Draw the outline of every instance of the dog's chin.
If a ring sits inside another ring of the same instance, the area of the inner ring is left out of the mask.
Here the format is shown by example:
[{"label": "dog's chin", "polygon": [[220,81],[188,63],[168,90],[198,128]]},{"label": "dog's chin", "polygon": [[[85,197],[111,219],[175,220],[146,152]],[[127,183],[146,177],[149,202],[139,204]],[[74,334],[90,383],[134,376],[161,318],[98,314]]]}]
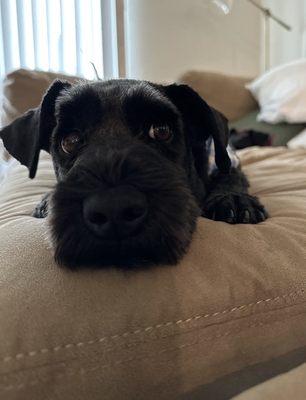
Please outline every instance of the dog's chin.
[{"label": "dog's chin", "polygon": [[[159,243],[155,241],[155,246],[150,246],[139,239],[136,246],[136,238],[132,241],[105,241],[87,237],[87,242],[83,244],[79,242],[78,238],[75,238],[75,242],[79,244],[77,248],[73,245],[70,246],[60,240],[54,243],[55,255],[55,259],[58,264],[73,268],[89,267],[100,268],[108,266],[115,266],[125,268],[132,268],[157,264],[176,264],[185,252],[189,244],[190,240],[175,246],[170,247],[161,239]],[[167,242],[172,241],[168,238]],[[74,242],[72,238],[71,243]]]},{"label": "dog's chin", "polygon": [[185,253],[190,243],[196,223],[196,216],[182,229],[176,230],[175,234],[171,234],[167,228],[161,230],[145,229],[135,236],[122,240],[103,240],[97,236],[88,231],[85,236],[86,226],[78,227],[77,231],[68,226],[63,230],[61,225],[54,225],[54,218],[51,227],[54,251],[54,256],[57,263],[73,269],[85,267],[100,268],[108,266],[113,266],[125,268],[134,268],[145,267],[158,264],[176,264],[182,257]]},{"label": "dog's chin", "polygon": [[137,251],[132,251],[131,249],[127,249],[124,243],[112,243],[107,246],[101,241],[100,247],[94,246],[90,248],[87,246],[83,248],[79,248],[78,251],[73,254],[71,250],[66,246],[62,246],[58,242],[55,248],[55,259],[58,264],[74,269],[79,268],[101,268],[111,266],[115,266],[121,268],[134,268],[145,267],[157,264],[176,264],[180,257],[184,254],[187,244],[178,251],[174,251],[170,252],[164,249],[164,253],[161,249],[155,249],[147,247]]},{"label": "dog's chin", "polygon": [[122,240],[104,240],[89,231],[82,219],[80,213],[74,214],[69,212],[57,214],[51,213],[49,221],[56,263],[72,268],[116,266],[124,268],[147,266],[159,264],[176,264],[185,253],[189,245],[196,226],[196,221],[200,211],[191,197],[184,205],[183,213],[179,215],[170,214],[158,219],[153,217],[148,220],[144,227],[137,235]]}]

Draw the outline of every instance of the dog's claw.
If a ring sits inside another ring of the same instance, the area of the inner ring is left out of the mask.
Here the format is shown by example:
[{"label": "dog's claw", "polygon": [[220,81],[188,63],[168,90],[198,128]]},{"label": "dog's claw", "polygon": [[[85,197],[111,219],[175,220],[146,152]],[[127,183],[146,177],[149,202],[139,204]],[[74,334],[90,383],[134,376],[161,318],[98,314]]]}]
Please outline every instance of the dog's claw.
[{"label": "dog's claw", "polygon": [[233,209],[230,209],[229,214],[230,215],[226,218],[226,222],[231,223],[229,224],[233,224],[235,221],[235,215]]},{"label": "dog's claw", "polygon": [[42,198],[41,202],[37,205],[32,213],[32,216],[36,218],[43,218],[47,217],[48,213],[48,201],[51,193],[46,193]]},{"label": "dog's claw", "polygon": [[242,220],[242,223],[246,223],[246,224],[250,222],[251,216],[249,210],[245,210]]},{"label": "dog's claw", "polygon": [[262,221],[265,221],[267,217],[266,216],[264,213],[265,212],[259,211],[260,216]]},{"label": "dog's claw", "polygon": [[245,193],[230,193],[223,195],[214,194],[207,200],[208,208],[210,211],[210,215],[214,214],[211,218],[219,221],[223,221],[230,224],[256,224],[264,221],[268,218],[268,214],[257,198]]}]

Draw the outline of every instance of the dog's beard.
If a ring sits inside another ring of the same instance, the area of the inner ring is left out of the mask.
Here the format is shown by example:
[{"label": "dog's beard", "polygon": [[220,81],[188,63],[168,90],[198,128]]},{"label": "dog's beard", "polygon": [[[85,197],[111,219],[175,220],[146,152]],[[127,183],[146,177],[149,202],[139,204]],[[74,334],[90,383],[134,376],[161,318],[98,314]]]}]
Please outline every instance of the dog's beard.
[{"label": "dog's beard", "polygon": [[94,178],[87,170],[79,170],[75,176],[66,179],[66,181],[58,184],[52,198],[49,219],[56,262],[72,267],[89,265],[93,266],[118,265],[123,267],[165,263],[174,264],[183,256],[191,240],[197,218],[200,214],[199,208],[189,188],[183,171],[174,167],[165,169],[157,166],[136,171],[124,177],[124,184],[132,185],[146,195],[149,207],[148,215],[144,225],[138,233],[125,239],[117,240],[102,239],[93,234],[87,227],[83,219],[82,205],[84,200],[92,191],[97,189],[97,173]]}]

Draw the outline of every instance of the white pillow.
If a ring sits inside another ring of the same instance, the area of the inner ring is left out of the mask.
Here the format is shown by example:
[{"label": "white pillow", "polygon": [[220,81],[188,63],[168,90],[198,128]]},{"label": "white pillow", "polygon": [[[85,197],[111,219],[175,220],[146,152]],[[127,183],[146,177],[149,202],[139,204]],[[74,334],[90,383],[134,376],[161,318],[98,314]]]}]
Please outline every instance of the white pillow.
[{"label": "white pillow", "polygon": [[294,137],[289,141],[288,140],[287,147],[288,147],[292,149],[302,148],[306,148],[306,129],[304,129],[304,130]]},{"label": "white pillow", "polygon": [[246,88],[250,90],[252,94],[260,105],[260,112],[258,116],[258,120],[270,123],[286,122],[291,123],[297,123],[306,122],[306,59],[301,59],[280,66],[270,70],[252,82],[246,85]]}]

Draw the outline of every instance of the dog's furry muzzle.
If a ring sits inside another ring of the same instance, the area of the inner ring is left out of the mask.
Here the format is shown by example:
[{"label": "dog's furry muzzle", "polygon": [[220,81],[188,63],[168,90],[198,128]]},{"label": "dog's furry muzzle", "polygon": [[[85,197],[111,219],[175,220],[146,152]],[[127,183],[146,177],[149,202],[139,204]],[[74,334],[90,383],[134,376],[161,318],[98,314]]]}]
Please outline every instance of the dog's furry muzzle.
[{"label": "dog's furry muzzle", "polygon": [[[200,213],[199,208],[189,187],[186,174],[182,167],[164,158],[157,152],[145,146],[136,146],[123,151],[108,150],[106,153],[93,155],[89,161],[80,159],[63,181],[58,183],[51,200],[51,208],[49,218],[57,262],[71,266],[120,264],[124,266],[157,263],[176,263],[186,250],[190,241],[195,228],[196,220]],[[84,205],[89,197],[93,195],[103,196],[110,188],[122,188],[122,194],[127,187],[132,188],[146,198],[147,212],[143,222],[137,231],[122,238],[120,235],[103,235],[95,234],[84,221]]]}]

